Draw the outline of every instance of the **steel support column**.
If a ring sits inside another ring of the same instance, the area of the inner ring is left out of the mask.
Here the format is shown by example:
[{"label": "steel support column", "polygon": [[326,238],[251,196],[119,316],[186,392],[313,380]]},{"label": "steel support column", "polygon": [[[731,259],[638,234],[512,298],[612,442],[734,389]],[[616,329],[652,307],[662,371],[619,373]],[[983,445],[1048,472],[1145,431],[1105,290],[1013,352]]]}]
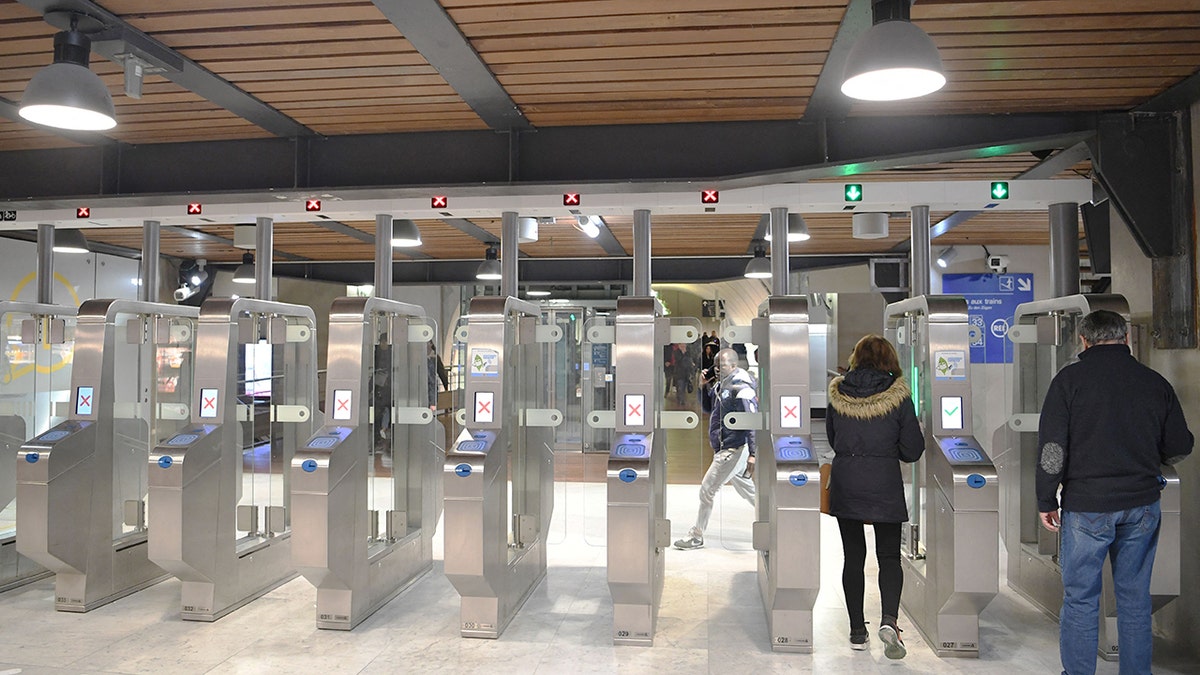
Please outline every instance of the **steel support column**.
[{"label": "steel support column", "polygon": [[385,299],[391,299],[392,295],[393,276],[392,249],[391,241],[392,237],[393,217],[388,214],[376,214],[375,255],[374,296]]},{"label": "steel support column", "polygon": [[784,296],[789,294],[789,252],[788,229],[788,209],[784,207],[775,207],[770,210],[770,229],[772,237],[771,246],[772,296]]},{"label": "steel support column", "polygon": [[261,300],[274,300],[271,290],[271,282],[273,270],[273,219],[268,217],[257,217],[256,222],[256,242],[255,281],[256,297]]},{"label": "steel support column", "polygon": [[930,210],[928,205],[911,206],[911,238],[912,246],[910,254],[910,296],[915,297],[929,294],[931,283],[930,250]]},{"label": "steel support column", "polygon": [[645,209],[638,209],[634,211],[633,231],[633,296],[649,296],[651,289],[651,232],[650,211]]},{"label": "steel support column", "polygon": [[52,224],[39,224],[37,234],[37,302],[43,304],[52,304],[54,227]]},{"label": "steel support column", "polygon": [[500,287],[500,297],[516,297],[518,290],[518,261],[519,257],[518,226],[518,213],[506,210],[502,215],[501,250],[501,269],[502,275]]},{"label": "steel support column", "polygon": [[1074,203],[1059,203],[1050,205],[1049,210],[1050,243],[1049,250],[1049,263],[1053,297],[1063,297],[1080,293],[1079,276],[1078,205]]},{"label": "steel support column", "polygon": [[140,269],[140,281],[137,294],[138,300],[146,302],[158,302],[159,274],[160,232],[160,222],[148,220],[143,222],[143,231],[142,254]]}]

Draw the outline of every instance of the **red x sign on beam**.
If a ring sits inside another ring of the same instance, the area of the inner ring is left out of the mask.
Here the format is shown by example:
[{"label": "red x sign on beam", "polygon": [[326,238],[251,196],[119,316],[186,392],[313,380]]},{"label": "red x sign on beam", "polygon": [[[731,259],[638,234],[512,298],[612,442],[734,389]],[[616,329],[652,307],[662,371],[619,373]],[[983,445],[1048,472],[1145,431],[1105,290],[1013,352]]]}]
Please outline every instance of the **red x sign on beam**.
[{"label": "red x sign on beam", "polygon": [[563,206],[577,206],[581,204],[580,195],[579,193],[563,193]]},{"label": "red x sign on beam", "polygon": [[78,207],[76,211],[76,218],[90,218],[90,207]]},{"label": "red x sign on beam", "polygon": [[719,202],[719,194],[718,190],[702,190],[701,195],[701,202],[704,204],[715,204]]},{"label": "red x sign on beam", "polygon": [[431,208],[448,208],[448,197],[443,195],[440,195],[431,197]]},{"label": "red x sign on beam", "polygon": [[202,204],[198,203],[188,203],[186,211],[187,215],[202,215]]},{"label": "red x sign on beam", "polygon": [[318,199],[306,199],[305,208],[307,212],[319,212],[321,209],[321,201]]}]

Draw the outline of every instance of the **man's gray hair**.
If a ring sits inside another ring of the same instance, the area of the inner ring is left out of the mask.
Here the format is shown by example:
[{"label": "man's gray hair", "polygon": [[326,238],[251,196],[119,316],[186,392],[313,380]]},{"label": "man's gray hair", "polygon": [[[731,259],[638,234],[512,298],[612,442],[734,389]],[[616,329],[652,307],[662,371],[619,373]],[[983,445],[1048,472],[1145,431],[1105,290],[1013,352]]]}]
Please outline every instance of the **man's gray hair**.
[{"label": "man's gray hair", "polygon": [[1127,327],[1125,319],[1118,313],[1108,310],[1096,310],[1085,316],[1080,323],[1079,334],[1091,344],[1095,344],[1107,342],[1123,342],[1127,335]]}]

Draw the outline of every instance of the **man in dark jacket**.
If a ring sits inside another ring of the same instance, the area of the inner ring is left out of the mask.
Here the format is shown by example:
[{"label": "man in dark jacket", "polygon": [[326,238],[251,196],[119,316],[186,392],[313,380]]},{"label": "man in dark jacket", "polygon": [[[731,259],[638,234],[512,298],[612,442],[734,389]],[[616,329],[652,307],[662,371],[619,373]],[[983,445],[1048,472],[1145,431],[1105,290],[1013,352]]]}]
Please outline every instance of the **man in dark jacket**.
[{"label": "man in dark jacket", "polygon": [[[1040,455],[1036,473],[1036,494],[1042,524],[1051,531],[1061,531],[1060,562],[1064,591],[1060,620],[1060,655],[1064,671],[1072,675],[1095,672],[1099,619],[1099,597],[1105,558],[1110,558],[1118,611],[1120,672],[1150,673],[1152,649],[1150,581],[1160,525],[1160,467],[1177,463],[1191,452],[1194,441],[1173,388],[1160,374],[1134,360],[1126,343],[1127,329],[1122,315],[1102,309],[1085,316],[1079,327],[1084,350],[1077,361],[1064,367],[1051,382],[1041,412],[1039,430]],[[1062,484],[1060,517],[1058,488]]]},{"label": "man in dark jacket", "polygon": [[718,374],[720,379],[714,390],[714,404],[709,426],[710,443],[715,453],[713,460],[702,481],[699,492],[700,502],[696,523],[689,531],[687,537],[673,542],[676,548],[687,550],[704,547],[703,534],[711,516],[715,496],[723,485],[730,482],[737,492],[753,506],[755,502],[755,488],[753,482],[742,474],[746,467],[750,452],[751,431],[730,429],[723,424],[725,415],[731,412],[757,412],[758,408],[753,379],[748,372],[737,366],[737,353],[726,348],[717,354]]}]

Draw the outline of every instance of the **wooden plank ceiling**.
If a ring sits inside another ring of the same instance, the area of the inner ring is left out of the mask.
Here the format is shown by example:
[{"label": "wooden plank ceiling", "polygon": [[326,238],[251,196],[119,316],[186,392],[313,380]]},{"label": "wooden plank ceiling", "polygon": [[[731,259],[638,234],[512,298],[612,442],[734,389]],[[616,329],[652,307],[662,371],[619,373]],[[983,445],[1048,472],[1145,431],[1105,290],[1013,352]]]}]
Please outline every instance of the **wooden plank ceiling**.
[{"label": "wooden plank ceiling", "polygon": [[[443,8],[534,127],[705,121],[795,120],[803,117],[849,0],[440,0]],[[331,135],[484,129],[487,125],[369,0],[190,0],[185,4],[150,0],[100,0],[105,9],[317,133]],[[919,0],[911,16],[937,43],[950,81],[942,91],[916,101],[853,105],[850,115],[1054,112],[1128,110],[1200,70],[1200,4],[1194,0]],[[264,137],[269,133],[160,76],[147,76],[140,101],[124,96],[120,66],[93,54],[92,66],[113,92],[119,124],[111,138],[137,144]],[[53,28],[17,0],[0,0],[0,97],[16,103],[32,74],[51,61]],[[758,216],[668,217],[655,217],[655,255],[745,254],[758,222]],[[936,243],[1043,244],[1047,242],[1045,213],[988,213],[940,237]],[[371,244],[306,223],[277,223],[276,249],[316,260],[370,260]],[[861,176],[863,180],[1010,178],[1035,164],[1038,158],[1026,155],[908,168]],[[872,241],[852,240],[847,215],[810,215],[812,240],[793,249],[820,253],[885,251],[906,238],[907,221],[894,219],[890,238]],[[566,222],[542,227],[542,240],[522,249],[533,257],[604,256],[600,246]],[[483,257],[484,243],[440,221],[420,221],[426,242],[420,251],[435,258]],[[0,118],[0,151],[71,146],[70,140]],[[237,261],[241,252],[219,243],[167,232],[162,239],[164,254]],[[137,248],[141,237],[134,231],[92,231],[87,234],[97,240]],[[599,213],[628,252],[632,247],[630,218]],[[229,238],[232,222],[202,229]],[[498,220],[474,223],[499,238]],[[1062,176],[1086,175],[1091,167],[1083,163]],[[372,233],[374,223],[346,223]]]}]

